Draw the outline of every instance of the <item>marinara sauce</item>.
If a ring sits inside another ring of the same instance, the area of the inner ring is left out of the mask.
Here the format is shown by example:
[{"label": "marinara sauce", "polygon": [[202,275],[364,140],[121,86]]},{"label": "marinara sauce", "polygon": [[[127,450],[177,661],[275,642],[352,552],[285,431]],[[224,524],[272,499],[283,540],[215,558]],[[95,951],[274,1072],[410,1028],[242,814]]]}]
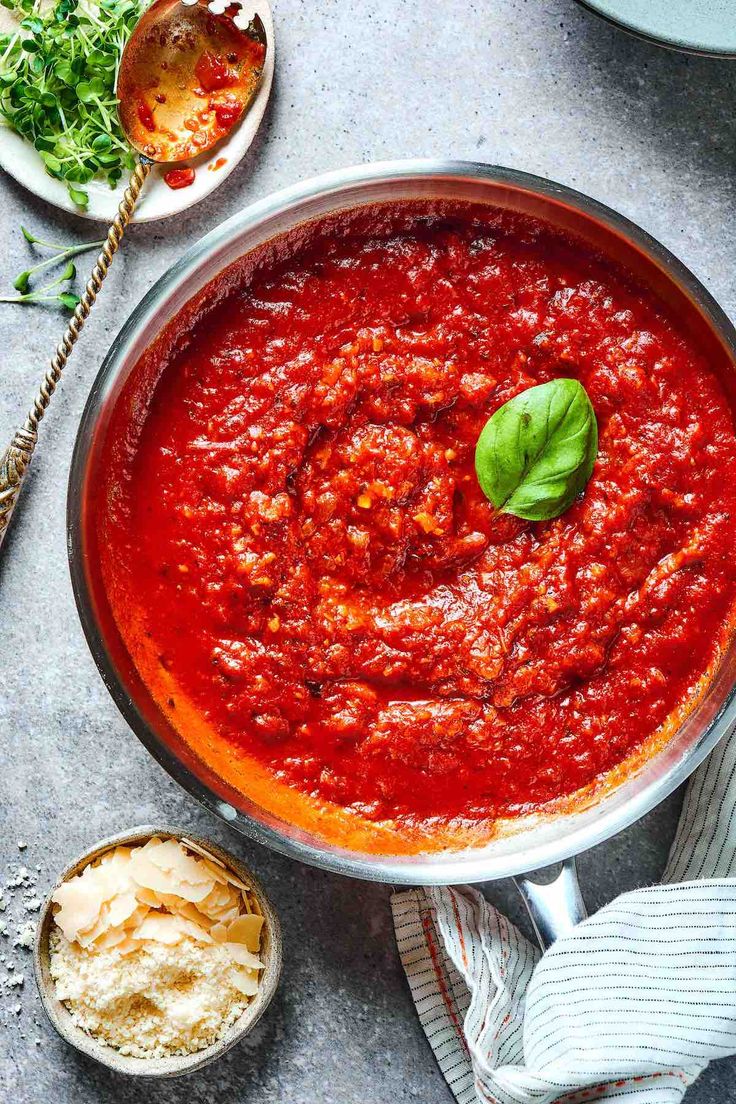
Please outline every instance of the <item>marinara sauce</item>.
[{"label": "marinara sauce", "polygon": [[[490,211],[484,220],[424,213],[375,214],[316,230],[259,262],[147,355],[155,383],[138,400],[139,417],[114,429],[100,541],[114,608],[125,636],[134,610],[145,629],[131,651],[144,647],[212,730],[242,757],[242,790],[248,791],[248,762],[257,761],[274,780],[325,806],[341,807],[365,821],[416,824],[481,823],[527,811],[593,784],[689,708],[728,634],[736,586],[734,563],[736,444],[731,410],[718,380],[650,294],[582,245],[533,220]],[[581,380],[599,420],[600,448],[591,480],[581,498],[557,520],[532,523],[494,512],[474,474],[475,440],[492,411],[524,389],[562,375]]]}]

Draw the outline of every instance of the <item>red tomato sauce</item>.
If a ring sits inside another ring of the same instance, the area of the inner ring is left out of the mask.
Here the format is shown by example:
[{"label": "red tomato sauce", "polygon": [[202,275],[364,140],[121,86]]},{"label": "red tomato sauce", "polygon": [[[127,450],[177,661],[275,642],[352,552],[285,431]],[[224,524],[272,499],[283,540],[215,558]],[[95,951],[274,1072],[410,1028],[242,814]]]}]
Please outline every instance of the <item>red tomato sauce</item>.
[{"label": "red tomato sauce", "polygon": [[145,101],[141,100],[138,104],[137,110],[139,121],[143,127],[152,132],[156,130],[152,109]]},{"label": "red tomato sauce", "polygon": [[[627,276],[537,221],[497,214],[480,227],[464,217],[399,218],[398,214],[308,238],[258,267],[150,357],[159,377],[136,427],[120,424],[104,501],[111,503],[101,540],[122,627],[132,607],[141,614],[151,654],[211,727],[238,753],[257,760],[275,779],[318,803],[343,808],[364,821],[416,824],[482,823],[535,808],[594,783],[688,707],[727,637],[735,595],[736,448],[732,415],[720,382],[647,291],[630,284]],[[599,423],[600,449],[590,484],[570,510],[553,522],[527,522],[494,512],[474,476],[474,443],[491,412],[524,389],[560,375],[578,377],[590,396]]]},{"label": "red tomato sauce", "polygon": [[211,92],[224,87],[229,87],[238,82],[238,72],[230,66],[222,56],[215,55],[208,51],[204,51],[197,62],[194,72],[199,85],[205,92]]},{"label": "red tomato sauce", "polygon": [[183,167],[169,170],[164,174],[164,182],[173,190],[178,190],[193,185],[195,178],[195,170],[191,167]]}]

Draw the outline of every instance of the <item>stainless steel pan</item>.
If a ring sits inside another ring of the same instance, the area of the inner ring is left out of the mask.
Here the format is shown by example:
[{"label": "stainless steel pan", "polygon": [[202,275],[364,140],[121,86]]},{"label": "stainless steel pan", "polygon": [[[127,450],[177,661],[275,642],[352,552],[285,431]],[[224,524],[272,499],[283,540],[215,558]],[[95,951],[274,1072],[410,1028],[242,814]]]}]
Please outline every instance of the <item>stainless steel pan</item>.
[{"label": "stainless steel pan", "polygon": [[[155,704],[126,653],[113,622],[87,537],[87,500],[111,412],[128,375],[145,347],[194,294],[244,253],[306,221],[344,209],[387,201],[430,197],[490,204],[529,213],[566,229],[630,270],[672,309],[702,349],[732,397],[736,401],[736,333],[729,320],[696,278],[661,245],[625,218],[589,198],[558,184],[518,172],[479,164],[438,161],[404,161],[343,170],[314,179],[254,203],[199,241],[149,291],[115,339],[92,389],[79,430],[71,468],[68,499],[68,537],[72,582],[83,627],[104,681],[129,724],[165,769],[204,805],[244,833],[294,858],[350,876],[403,884],[452,884],[515,876],[545,943],[582,916],[582,907],[572,856],[610,837],[641,817],[684,781],[736,719],[736,646],[730,646],[704,697],[668,743],[616,786],[603,791],[593,805],[577,811],[520,820],[518,832],[491,840],[485,846],[452,853],[413,856],[375,855],[338,848],[277,818],[231,790],[196,759]],[[546,887],[522,875],[560,861],[564,864],[558,879]]]}]

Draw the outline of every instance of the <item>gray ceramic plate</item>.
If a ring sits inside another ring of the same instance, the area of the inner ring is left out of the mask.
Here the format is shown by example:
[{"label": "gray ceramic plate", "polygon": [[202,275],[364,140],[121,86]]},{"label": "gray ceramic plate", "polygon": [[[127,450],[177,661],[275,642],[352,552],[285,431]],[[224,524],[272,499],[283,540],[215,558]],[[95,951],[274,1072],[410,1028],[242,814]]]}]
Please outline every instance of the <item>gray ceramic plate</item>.
[{"label": "gray ceramic plate", "polygon": [[669,48],[718,57],[736,57],[736,0],[577,0],[581,5],[634,35]]}]

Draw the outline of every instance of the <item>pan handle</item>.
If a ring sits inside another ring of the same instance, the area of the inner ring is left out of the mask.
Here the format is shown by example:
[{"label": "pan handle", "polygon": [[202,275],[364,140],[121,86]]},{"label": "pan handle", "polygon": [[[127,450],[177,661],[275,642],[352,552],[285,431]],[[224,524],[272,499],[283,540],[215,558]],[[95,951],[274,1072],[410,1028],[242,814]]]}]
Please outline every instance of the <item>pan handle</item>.
[{"label": "pan handle", "polygon": [[[531,875],[519,875],[513,879],[525,903],[542,950],[546,950],[556,939],[570,931],[582,920],[586,918],[587,913],[578,881],[575,859],[571,858],[561,863],[559,871],[553,880],[542,883],[532,879]],[[547,873],[554,868],[546,868],[541,874]]]}]

